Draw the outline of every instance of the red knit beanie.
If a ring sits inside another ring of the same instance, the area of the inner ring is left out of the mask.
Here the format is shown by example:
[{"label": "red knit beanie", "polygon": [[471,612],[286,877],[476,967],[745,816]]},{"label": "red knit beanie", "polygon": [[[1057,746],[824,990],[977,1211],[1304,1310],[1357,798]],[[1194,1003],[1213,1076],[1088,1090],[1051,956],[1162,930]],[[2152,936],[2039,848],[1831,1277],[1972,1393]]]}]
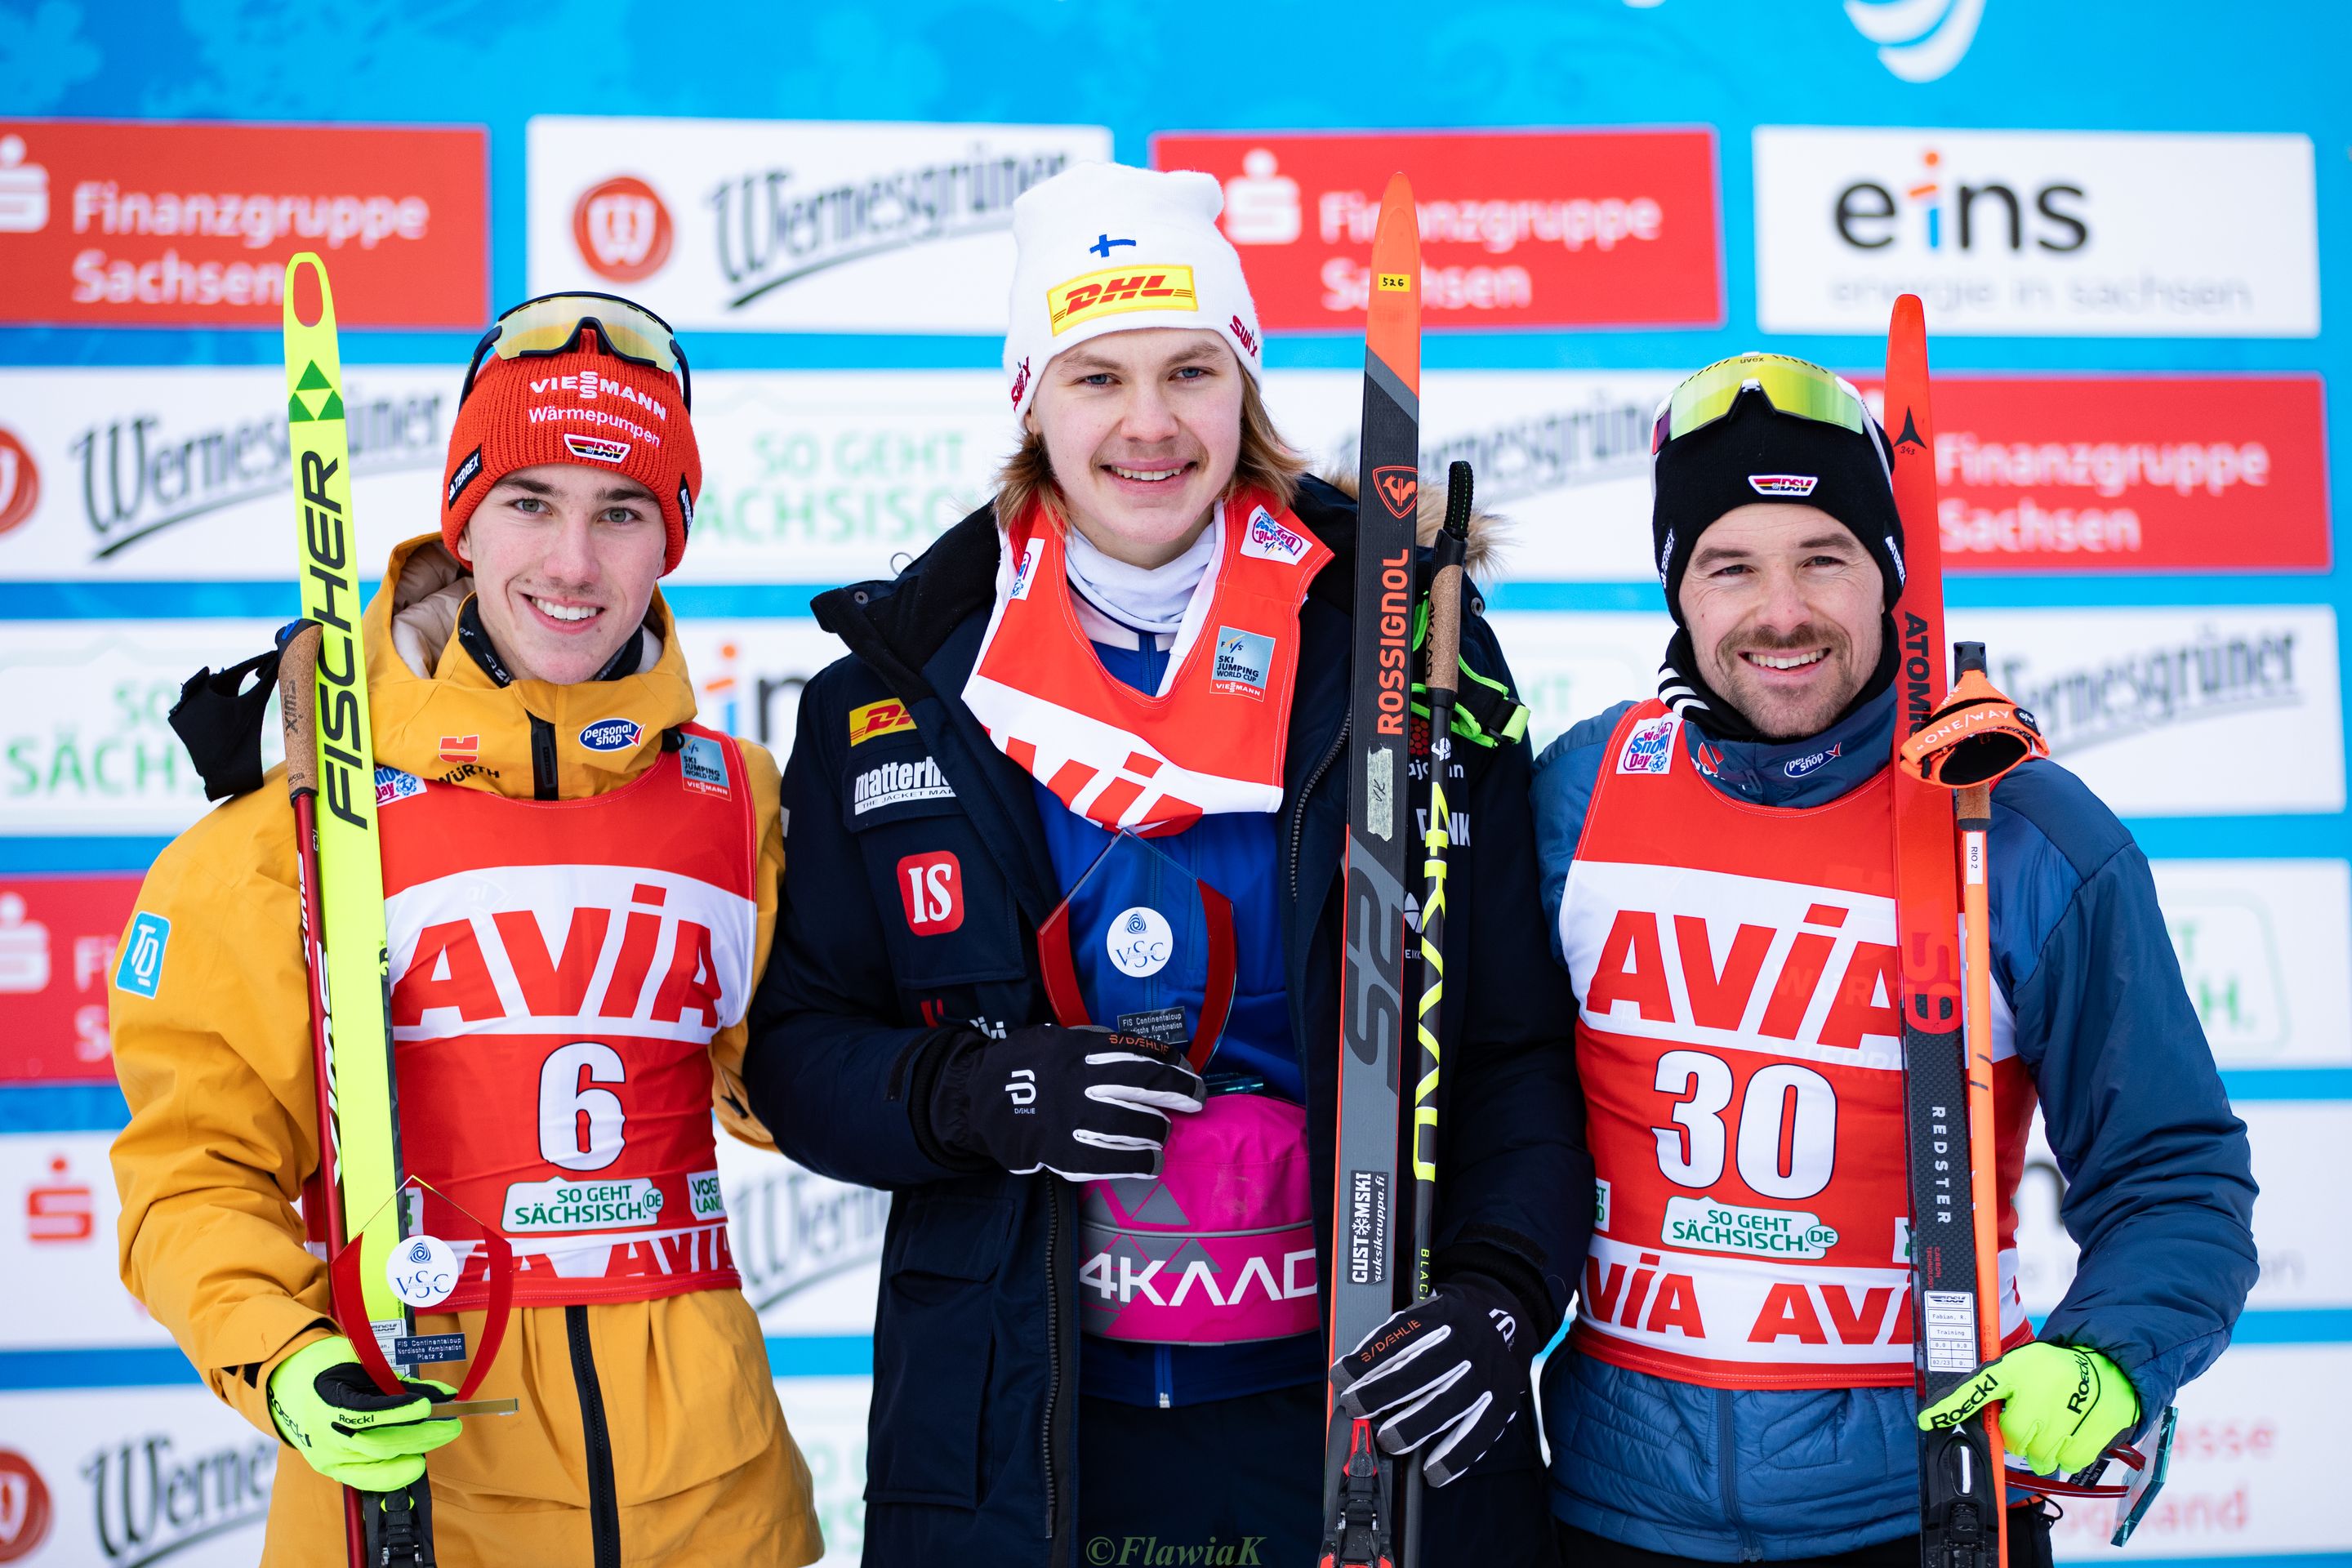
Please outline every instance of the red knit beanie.
[{"label": "red knit beanie", "polygon": [[675,569],[682,558],[701,480],[698,449],[678,382],[667,372],[601,352],[593,328],[583,334],[579,347],[558,355],[486,359],[454,421],[445,475],[444,542],[457,555],[461,533],[483,496],[505,476],[520,469],[551,462],[612,469],[645,484],[659,500],[667,535],[664,574]]}]

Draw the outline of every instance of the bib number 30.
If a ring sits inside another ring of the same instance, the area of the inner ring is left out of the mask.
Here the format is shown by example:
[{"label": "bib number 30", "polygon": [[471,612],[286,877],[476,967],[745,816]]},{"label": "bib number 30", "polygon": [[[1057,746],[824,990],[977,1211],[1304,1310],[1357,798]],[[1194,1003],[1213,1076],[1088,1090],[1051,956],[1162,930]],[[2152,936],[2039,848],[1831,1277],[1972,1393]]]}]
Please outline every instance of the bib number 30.
[{"label": "bib number 30", "polygon": [[619,1096],[608,1089],[590,1086],[625,1082],[625,1064],[617,1052],[601,1042],[575,1042],[560,1047],[550,1054],[541,1068],[538,1115],[540,1154],[547,1163],[572,1171],[597,1171],[610,1166],[621,1156],[625,1143],[625,1114]]},{"label": "bib number 30", "polygon": [[[1837,1109],[1834,1089],[1823,1076],[1805,1067],[1785,1062],[1765,1066],[1751,1075],[1738,1110],[1735,1157],[1738,1177],[1761,1197],[1780,1200],[1809,1198],[1827,1187],[1833,1169]],[[1735,1079],[1729,1064],[1707,1052],[1675,1049],[1659,1058],[1654,1088],[1675,1098],[1670,1114],[1675,1126],[1653,1127],[1662,1173],[1678,1185],[1703,1190],[1717,1182],[1724,1173],[1728,1138],[1723,1113],[1732,1100]]]}]

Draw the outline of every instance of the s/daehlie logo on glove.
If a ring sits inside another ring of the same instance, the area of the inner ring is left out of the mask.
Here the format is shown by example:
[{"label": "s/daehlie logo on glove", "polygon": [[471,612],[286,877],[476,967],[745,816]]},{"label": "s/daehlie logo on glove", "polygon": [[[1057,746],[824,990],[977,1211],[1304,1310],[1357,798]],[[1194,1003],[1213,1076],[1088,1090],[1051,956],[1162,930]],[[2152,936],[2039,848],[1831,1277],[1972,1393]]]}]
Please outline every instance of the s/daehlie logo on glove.
[{"label": "s/daehlie logo on glove", "polygon": [[1029,1110],[1037,1098],[1034,1070],[1028,1068],[1013,1070],[1005,1086],[1005,1089],[1016,1108],[1015,1114],[1034,1113]]},{"label": "s/daehlie logo on glove", "polygon": [[1489,1316],[1507,1347],[1515,1345],[1516,1321],[1513,1314],[1501,1309],[1489,1309]]}]

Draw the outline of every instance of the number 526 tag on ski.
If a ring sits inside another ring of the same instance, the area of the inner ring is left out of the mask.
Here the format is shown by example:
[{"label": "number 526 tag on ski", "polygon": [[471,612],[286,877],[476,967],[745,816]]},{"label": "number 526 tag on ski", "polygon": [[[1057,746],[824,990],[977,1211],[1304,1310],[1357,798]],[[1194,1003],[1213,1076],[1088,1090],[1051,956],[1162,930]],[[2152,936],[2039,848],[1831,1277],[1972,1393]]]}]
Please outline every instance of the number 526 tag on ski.
[{"label": "number 526 tag on ski", "polygon": [[422,1310],[437,1307],[456,1291],[461,1269],[454,1250],[445,1242],[429,1235],[421,1234],[401,1240],[386,1260],[386,1277],[393,1292],[411,1308]]}]

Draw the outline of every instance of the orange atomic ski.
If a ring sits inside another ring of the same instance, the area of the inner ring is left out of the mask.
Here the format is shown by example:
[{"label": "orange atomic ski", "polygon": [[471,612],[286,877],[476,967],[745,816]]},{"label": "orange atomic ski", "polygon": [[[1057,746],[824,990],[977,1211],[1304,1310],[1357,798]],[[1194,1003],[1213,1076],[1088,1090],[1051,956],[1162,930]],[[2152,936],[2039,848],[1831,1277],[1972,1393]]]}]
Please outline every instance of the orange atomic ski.
[{"label": "orange atomic ski", "polygon": [[[1990,1047],[1973,1060],[1963,1019],[1959,889],[1951,795],[1897,766],[1892,769],[1905,1056],[1905,1124],[1908,1174],[1915,1381],[1921,1409],[1942,1398],[2000,1352],[1997,1258],[1994,1132]],[[1892,445],[1893,485],[1905,535],[1906,583],[1893,616],[1900,647],[1895,754],[1943,704],[1948,684],[1933,430],[1923,307],[1907,294],[1894,307],[1887,348],[1884,422]],[[1994,1405],[1961,1426],[1919,1435],[1924,1568],[2003,1568],[2006,1563],[2004,1460]]]}]

